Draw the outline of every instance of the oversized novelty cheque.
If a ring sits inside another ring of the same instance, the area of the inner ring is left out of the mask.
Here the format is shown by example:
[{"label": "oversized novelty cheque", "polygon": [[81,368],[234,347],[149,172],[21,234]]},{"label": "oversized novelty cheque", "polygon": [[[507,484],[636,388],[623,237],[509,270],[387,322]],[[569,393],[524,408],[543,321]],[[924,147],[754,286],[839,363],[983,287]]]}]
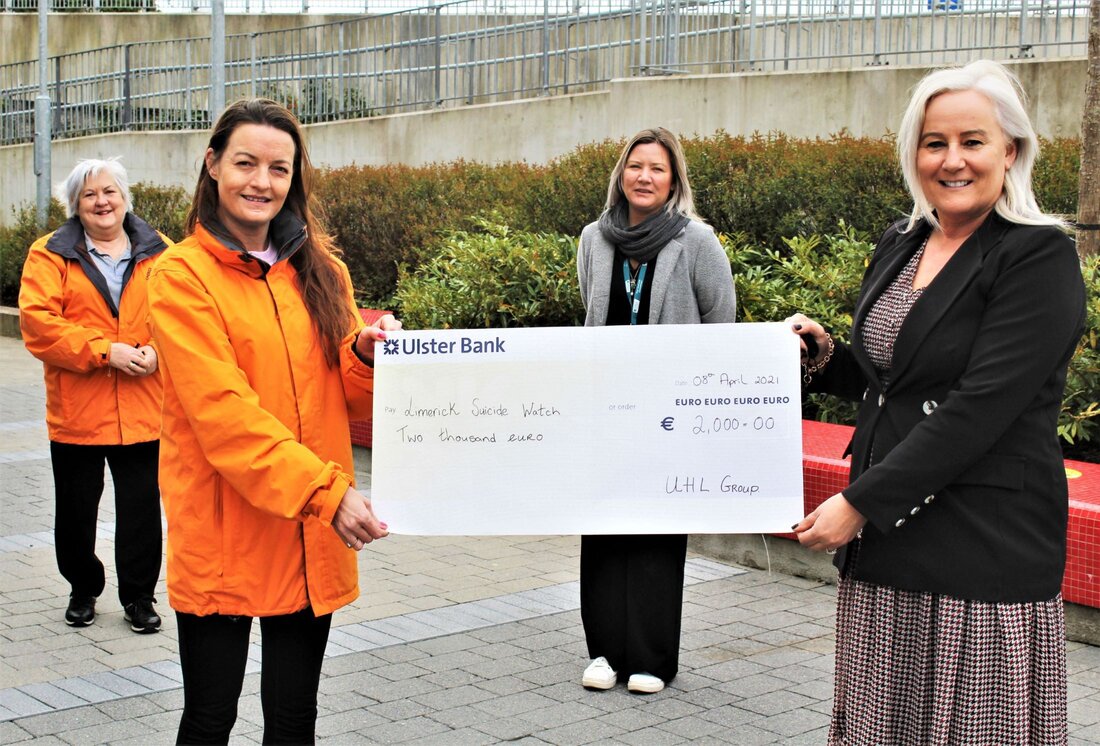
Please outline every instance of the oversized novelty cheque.
[{"label": "oversized novelty cheque", "polygon": [[375,512],[395,533],[441,535],[672,533],[751,533],[787,531],[803,514],[798,340],[785,323],[754,323],[392,332],[376,349],[371,493]]}]

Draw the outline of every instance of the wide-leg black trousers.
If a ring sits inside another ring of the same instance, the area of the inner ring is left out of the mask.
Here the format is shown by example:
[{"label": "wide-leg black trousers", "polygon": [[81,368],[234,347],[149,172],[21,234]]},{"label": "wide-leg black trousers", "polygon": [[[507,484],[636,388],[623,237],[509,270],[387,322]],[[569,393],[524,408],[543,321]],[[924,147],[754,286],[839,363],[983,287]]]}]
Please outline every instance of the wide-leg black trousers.
[{"label": "wide-leg black trousers", "polygon": [[669,683],[678,671],[684,575],[687,543],[687,535],[613,535],[609,536],[582,536],[580,568],[581,613],[590,658],[603,656],[622,677],[637,673],[649,673]]}]

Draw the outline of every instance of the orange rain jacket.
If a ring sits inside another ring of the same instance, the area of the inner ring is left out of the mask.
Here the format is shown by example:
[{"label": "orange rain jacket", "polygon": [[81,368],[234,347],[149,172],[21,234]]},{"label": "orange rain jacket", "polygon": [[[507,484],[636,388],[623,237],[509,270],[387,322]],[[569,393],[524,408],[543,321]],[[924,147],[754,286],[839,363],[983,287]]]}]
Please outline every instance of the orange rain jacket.
[{"label": "orange rain jacket", "polygon": [[[160,465],[160,485],[168,523],[167,580],[170,604],[175,610],[197,615],[275,616],[296,612],[310,605],[316,615],[328,614],[358,597],[357,558],[330,526],[346,489],[355,482],[348,414],[359,420],[370,414],[373,401],[373,370],[351,350],[357,328],[341,343],[339,368],[329,368],[288,258],[305,240],[305,227],[297,217],[284,210],[272,223],[270,236],[280,258],[272,267],[200,225],[194,233],[164,254],[150,281],[150,310],[166,378]],[[350,297],[352,282],[341,265]]]},{"label": "orange rain jacket", "polygon": [[127,445],[159,438],[162,389],[161,372],[137,378],[120,373],[108,365],[111,343],[120,342],[140,347],[151,343],[151,331],[148,322],[147,279],[157,257],[169,244],[168,240],[135,215],[127,213],[122,226],[130,238],[132,260],[125,276],[119,305],[116,309],[104,278],[86,249],[84,228],[75,216],[52,233],[37,240],[30,248],[23,269],[19,299],[21,332],[27,349],[44,364],[49,440],[80,445]]}]

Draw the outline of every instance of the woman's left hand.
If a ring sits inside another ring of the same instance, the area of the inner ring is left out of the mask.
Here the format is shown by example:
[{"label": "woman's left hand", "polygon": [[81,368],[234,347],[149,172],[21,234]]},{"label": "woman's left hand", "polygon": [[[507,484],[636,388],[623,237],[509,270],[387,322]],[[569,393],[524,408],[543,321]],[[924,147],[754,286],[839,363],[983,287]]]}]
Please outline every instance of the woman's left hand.
[{"label": "woman's left hand", "polygon": [[375,341],[386,340],[386,331],[396,331],[402,329],[402,323],[391,314],[385,314],[376,321],[374,325],[364,327],[355,340],[354,347],[357,354],[363,360],[373,362],[373,354]]},{"label": "woman's left hand", "polygon": [[866,523],[866,518],[851,505],[842,493],[836,493],[792,528],[802,546],[815,551],[824,551],[831,553],[853,540]]},{"label": "woman's left hand", "polygon": [[156,371],[158,367],[158,358],[155,349],[149,345],[138,348],[142,356],[142,360],[137,368],[135,366],[135,372],[140,376],[146,376],[150,375]]}]

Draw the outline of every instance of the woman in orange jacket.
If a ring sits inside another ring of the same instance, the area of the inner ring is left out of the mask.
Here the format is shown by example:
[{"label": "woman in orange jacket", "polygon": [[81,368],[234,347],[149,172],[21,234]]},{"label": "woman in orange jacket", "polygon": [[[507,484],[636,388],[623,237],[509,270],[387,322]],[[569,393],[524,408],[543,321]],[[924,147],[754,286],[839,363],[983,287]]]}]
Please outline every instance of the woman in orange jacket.
[{"label": "woman in orange jacket", "polygon": [[150,313],[166,376],[160,482],[168,521],[168,593],[177,617],[184,688],[184,709],[178,736],[179,743],[225,743],[233,726],[245,670],[252,617],[260,617],[262,640],[261,697],[265,722],[264,742],[295,743],[313,742],[319,675],[333,611],[358,597],[356,551],[388,532],[372,511],[369,499],[355,490],[348,418],[370,414],[373,396],[373,343],[401,325],[388,315],[375,327],[363,327],[355,311],[350,278],[318,220],[309,189],[313,174],[297,120],[282,106],[266,99],[239,100],[222,114],[212,132],[187,223],[188,237],[165,254],[150,281]]},{"label": "woman in orange jacket", "polygon": [[114,545],[119,598],[131,627],[136,633],[155,633],[162,623],[154,608],[154,591],[161,569],[162,537],[157,472],[162,384],[148,322],[147,277],[158,256],[169,244],[166,238],[132,213],[126,172],[117,160],[80,160],[60,189],[70,217],[58,230],[37,240],[30,248],[23,270],[19,299],[21,332],[28,351],[43,362],[46,386],[47,420],[55,485],[55,549],[59,570],[72,587],[64,621],[80,628],[94,622],[96,600],[106,586],[104,566],[95,553],[97,516],[104,485],[104,461],[109,465],[115,484],[116,529]]}]

